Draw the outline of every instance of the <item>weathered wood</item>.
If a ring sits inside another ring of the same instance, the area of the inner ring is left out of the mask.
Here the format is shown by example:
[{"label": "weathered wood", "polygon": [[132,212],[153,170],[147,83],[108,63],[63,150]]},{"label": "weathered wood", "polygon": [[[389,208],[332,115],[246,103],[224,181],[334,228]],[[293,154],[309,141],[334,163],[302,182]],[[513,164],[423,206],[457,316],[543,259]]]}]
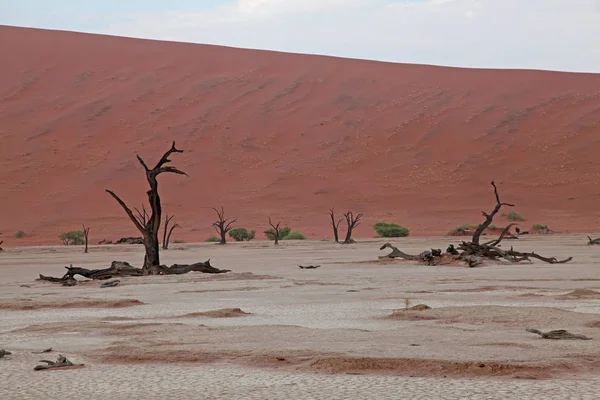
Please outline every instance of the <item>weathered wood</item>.
[{"label": "weathered wood", "polygon": [[[143,237],[123,237],[116,241],[115,244],[144,244],[144,240]],[[105,244],[109,244],[113,242],[107,241],[106,240]]]},{"label": "weathered wood", "polygon": [[3,241],[0,241],[0,251],[4,251],[4,250],[1,246],[3,243]]},{"label": "weathered wood", "polygon": [[472,238],[472,242],[479,245],[480,236],[489,226],[493,221],[494,216],[498,213],[502,206],[514,207],[514,204],[504,203],[501,202],[494,180],[490,183],[493,187],[497,204],[490,214],[488,214],[482,211],[482,215],[486,218],[484,222],[477,227],[474,233]]},{"label": "weathered wood", "polygon": [[32,354],[40,354],[49,353],[53,351],[53,349],[52,348],[48,348],[46,349],[45,349],[41,351],[36,352],[32,352]]},{"label": "weathered wood", "polygon": [[526,331],[532,333],[540,335],[543,339],[562,340],[591,340],[592,338],[586,336],[581,334],[574,334],[565,330],[553,330],[545,333],[540,331],[536,329],[526,328]]},{"label": "weathered wood", "polygon": [[9,355],[13,354],[9,351],[2,349],[0,349],[0,359],[8,355]]},{"label": "weathered wood", "polygon": [[306,266],[298,265],[299,268],[304,269],[316,269],[320,267],[320,265],[310,265]]},{"label": "weathered wood", "polygon": [[336,223],[334,211],[334,208],[331,208],[329,213],[333,230],[334,235],[334,239],[336,243],[339,243],[339,226],[343,219],[339,219]]},{"label": "weathered wood", "polygon": [[[600,238],[593,239],[589,236],[587,236],[589,241],[588,242],[587,244],[590,245],[600,245]],[[0,244],[2,243],[1,241]]]},{"label": "weathered wood", "polygon": [[281,222],[280,220],[276,225],[273,224],[270,215],[269,217],[269,224],[272,228],[274,232],[274,244],[277,245],[278,245],[280,233],[279,229]]},{"label": "weathered wood", "polygon": [[216,231],[220,237],[220,241],[218,244],[222,245],[226,244],[226,235],[233,227],[231,225],[237,221],[237,219],[225,218],[224,210],[222,206],[220,211],[215,208],[212,209],[217,213],[218,220],[212,224]]},{"label": "weathered wood", "polygon": [[172,233],[175,228],[179,227],[180,226],[176,223],[172,225],[170,229],[168,229],[170,221],[174,218],[174,214],[170,217],[169,218],[168,213],[166,214],[165,223],[163,237],[163,243],[162,248],[164,249],[168,249],[169,244]]},{"label": "weathered wood", "polygon": [[82,224],[84,237],[85,242],[85,246],[84,253],[88,253],[88,241],[90,228],[88,227],[86,228],[85,224]]},{"label": "weathered wood", "polygon": [[75,364],[62,355],[59,354],[56,362],[47,360],[39,360],[47,365],[39,365],[33,368],[35,371],[52,369],[70,367],[83,367],[85,364]]},{"label": "weathered wood", "polygon": [[421,255],[413,255],[405,253],[401,251],[395,246],[394,246],[390,243],[386,243],[380,247],[380,250],[384,250],[385,248],[389,248],[393,251],[392,252],[384,256],[379,256],[380,259],[391,258],[400,258],[408,260],[418,260],[422,259]]},{"label": "weathered wood", "polygon": [[192,271],[197,272],[207,273],[214,274],[218,274],[230,272],[232,270],[220,269],[216,268],[210,265],[210,259],[204,262],[200,262],[193,264],[175,264],[170,267],[167,267],[163,265],[159,266],[159,270],[161,274],[170,275],[174,275],[185,274]]},{"label": "weathered wood", "polygon": [[160,229],[162,209],[158,188],[158,184],[157,177],[162,173],[173,173],[187,176],[186,173],[173,166],[164,166],[171,161],[167,158],[174,153],[184,153],[175,147],[175,141],[173,141],[171,148],[163,155],[154,168],[150,169],[144,161],[139,155],[136,156],[145,171],[150,190],[147,191],[148,200],[151,210],[149,217],[143,206],[143,214],[136,209],[138,214],[136,217],[132,210],[113,192],[107,189],[106,190],[120,205],[133,223],[143,236],[143,241],[145,248],[145,255],[142,273],[146,275],[158,273],[156,267],[160,265],[158,233]]},{"label": "weathered wood", "polygon": [[101,288],[105,288],[118,286],[120,284],[120,280],[116,279],[118,280],[109,281],[101,284],[100,287]]},{"label": "weathered wood", "polygon": [[358,214],[355,216],[352,211],[349,211],[343,215],[347,223],[347,231],[345,239],[343,244],[349,244],[356,242],[351,238],[353,230],[359,225],[361,217],[362,219],[363,214]]}]

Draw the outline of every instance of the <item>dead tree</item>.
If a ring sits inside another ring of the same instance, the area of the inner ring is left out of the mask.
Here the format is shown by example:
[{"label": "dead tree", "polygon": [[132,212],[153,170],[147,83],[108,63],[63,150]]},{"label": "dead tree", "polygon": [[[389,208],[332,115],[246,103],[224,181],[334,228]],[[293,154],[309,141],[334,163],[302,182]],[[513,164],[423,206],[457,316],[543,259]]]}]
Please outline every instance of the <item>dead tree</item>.
[{"label": "dead tree", "polygon": [[170,217],[169,218],[168,213],[166,214],[165,223],[163,237],[163,243],[162,248],[164,249],[168,249],[168,247],[172,233],[175,228],[179,227],[179,226],[176,222],[169,230],[168,228],[170,221],[174,218],[174,214]]},{"label": "dead tree", "polygon": [[[587,236],[588,240],[589,240],[587,244],[590,245],[600,245],[600,238],[593,239],[589,236]],[[1,242],[0,242],[1,245],[3,243]]]},{"label": "dead tree", "polygon": [[3,243],[3,241],[0,241],[0,252],[1,251],[5,250],[1,247],[1,246]]},{"label": "dead tree", "polygon": [[564,329],[554,330],[547,332],[543,332],[537,329],[526,328],[526,332],[537,334],[544,339],[561,340],[590,340],[593,339],[582,334],[574,334]]},{"label": "dead tree", "polygon": [[[533,252],[518,252],[513,249],[507,250],[500,248],[500,244],[505,238],[512,236],[509,229],[516,224],[509,224],[502,232],[498,238],[484,243],[480,243],[480,237],[483,232],[492,222],[494,216],[498,213],[502,206],[514,206],[511,204],[501,202],[495,183],[492,180],[496,201],[496,206],[490,214],[483,212],[482,213],[486,220],[477,227],[470,242],[463,241],[455,249],[453,245],[449,246],[446,254],[454,260],[459,260],[464,261],[469,267],[473,267],[483,264],[483,260],[499,260],[503,259],[512,263],[518,263],[524,261],[531,261],[532,258],[551,264],[567,263],[571,261],[572,257],[561,260],[554,257],[544,257]],[[410,255],[402,252],[390,244],[386,244],[380,248],[382,250],[387,247],[393,249],[391,254],[379,258],[403,258],[409,260],[425,261],[430,265],[438,265],[441,258],[446,255],[437,250],[423,252],[418,255]]]},{"label": "dead tree", "polygon": [[43,365],[39,365],[33,368],[35,371],[51,369],[71,367],[83,367],[85,364],[75,364],[62,355],[59,354],[56,362],[47,360],[41,360],[39,361],[47,364]]},{"label": "dead tree", "polygon": [[145,253],[144,263],[142,269],[143,275],[150,275],[158,273],[157,267],[160,265],[158,232],[160,228],[162,211],[157,178],[162,173],[173,173],[187,176],[186,173],[172,166],[164,166],[171,161],[168,157],[174,153],[182,153],[183,151],[175,148],[175,141],[173,141],[171,148],[163,155],[154,168],[150,169],[140,156],[136,155],[138,160],[145,170],[147,180],[150,188],[147,192],[148,199],[151,209],[151,213],[148,217],[144,207],[144,213],[142,214],[136,209],[138,213],[137,218],[132,211],[113,191],[105,190],[120,204],[136,227],[142,234],[144,239]]},{"label": "dead tree", "polygon": [[334,208],[331,208],[329,213],[331,220],[334,236],[335,242],[339,244],[339,233],[338,235],[339,230],[339,226],[343,219],[341,219],[336,222],[334,212]]},{"label": "dead tree", "polygon": [[269,217],[269,224],[272,228],[274,237],[274,244],[277,245],[278,245],[278,243],[280,235],[280,229],[279,231],[280,223],[282,222],[278,222],[275,226],[272,222],[271,217]]},{"label": "dead tree", "polygon": [[232,224],[238,220],[229,218],[225,218],[224,210],[222,206],[220,211],[213,207],[218,216],[218,220],[212,224],[212,225],[220,236],[220,240],[219,244],[222,245],[226,244],[226,235],[232,228]]},{"label": "dead tree", "polygon": [[90,228],[88,227],[86,228],[85,224],[82,224],[83,229],[83,233],[84,237],[85,245],[84,253],[88,253],[88,241]]},{"label": "dead tree", "polygon": [[355,227],[359,225],[359,222],[363,214],[357,214],[355,217],[352,211],[348,211],[348,212],[344,214],[345,219],[347,223],[347,231],[345,239],[343,243],[344,244],[348,244],[355,243],[355,242],[352,238],[352,233]]}]

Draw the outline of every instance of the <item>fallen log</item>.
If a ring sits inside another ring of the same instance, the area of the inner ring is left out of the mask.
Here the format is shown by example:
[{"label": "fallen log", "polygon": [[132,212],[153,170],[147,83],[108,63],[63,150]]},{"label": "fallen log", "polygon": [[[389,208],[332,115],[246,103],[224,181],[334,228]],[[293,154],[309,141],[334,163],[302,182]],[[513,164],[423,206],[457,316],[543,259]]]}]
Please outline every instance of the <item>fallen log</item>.
[{"label": "fallen log", "polygon": [[118,280],[109,281],[104,283],[100,285],[100,288],[103,288],[114,287],[120,284],[120,280],[116,279]]},{"label": "fallen log", "polygon": [[41,351],[35,352],[31,352],[34,354],[38,354],[49,353],[53,351],[53,349],[52,348],[48,348],[46,349],[45,349]]},{"label": "fallen log", "polygon": [[11,352],[6,350],[0,349],[0,359],[8,355],[9,355],[13,354]]},{"label": "fallen log", "polygon": [[306,266],[298,265],[299,268],[304,269],[315,269],[320,267],[320,265],[310,265]]},{"label": "fallen log", "polygon": [[56,362],[51,361],[47,360],[39,360],[47,365],[39,365],[33,368],[35,371],[52,369],[70,367],[83,367],[85,364],[74,364],[64,356],[59,354]]},{"label": "fallen log", "polygon": [[554,330],[544,333],[539,330],[535,329],[526,328],[526,331],[532,333],[540,335],[543,339],[562,340],[591,340],[592,338],[586,336],[581,334],[574,334],[569,332],[565,330]]},{"label": "fallen log", "polygon": [[[61,278],[46,276],[40,274],[38,279],[55,283],[61,283],[67,287],[78,283],[73,276],[79,275],[92,280],[106,280],[119,277],[134,276],[143,276],[142,269],[131,266],[129,263],[120,261],[113,261],[110,268],[91,270],[79,267],[66,267],[67,273]],[[210,265],[210,259],[205,262],[201,262],[193,264],[183,264],[181,265],[175,264],[170,267],[162,265],[153,267],[160,274],[166,275],[179,274],[185,274],[192,271],[206,273],[210,273],[214,274],[230,272],[230,270],[221,270]]]},{"label": "fallen log", "polygon": [[[590,245],[600,245],[600,238],[593,239],[589,236],[587,236],[589,240],[587,244]],[[1,241],[0,244],[2,243]]]}]

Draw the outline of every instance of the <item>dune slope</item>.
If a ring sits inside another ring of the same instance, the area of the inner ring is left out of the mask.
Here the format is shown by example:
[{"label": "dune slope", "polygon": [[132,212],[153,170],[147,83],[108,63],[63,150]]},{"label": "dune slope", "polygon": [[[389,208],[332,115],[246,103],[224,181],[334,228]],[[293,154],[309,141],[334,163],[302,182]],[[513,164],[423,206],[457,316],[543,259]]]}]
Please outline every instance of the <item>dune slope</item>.
[{"label": "dune slope", "polygon": [[[82,221],[91,227],[91,242],[138,234],[123,212],[103,189],[112,189],[133,207],[145,201],[146,180],[135,153],[153,165],[174,140],[186,153],[172,156],[173,163],[190,176],[162,175],[159,183],[165,208],[181,226],[173,238],[199,242],[211,233],[215,207],[224,206],[227,213],[238,217],[239,225],[262,232],[269,215],[314,239],[330,236],[327,212],[334,205],[339,212],[349,209],[366,214],[355,235],[373,237],[372,223],[384,220],[400,223],[417,235],[441,234],[458,225],[480,221],[480,211],[492,207],[494,200],[489,182],[495,178],[504,200],[517,203],[515,210],[526,218],[524,229],[541,222],[554,229],[585,232],[600,230],[600,219],[597,215],[600,137],[600,74],[576,74],[538,71],[480,70],[376,62],[20,28],[0,27],[0,149],[0,238],[7,245],[57,243],[59,233],[79,228]],[[13,237],[20,228],[28,235],[23,239]]]}]

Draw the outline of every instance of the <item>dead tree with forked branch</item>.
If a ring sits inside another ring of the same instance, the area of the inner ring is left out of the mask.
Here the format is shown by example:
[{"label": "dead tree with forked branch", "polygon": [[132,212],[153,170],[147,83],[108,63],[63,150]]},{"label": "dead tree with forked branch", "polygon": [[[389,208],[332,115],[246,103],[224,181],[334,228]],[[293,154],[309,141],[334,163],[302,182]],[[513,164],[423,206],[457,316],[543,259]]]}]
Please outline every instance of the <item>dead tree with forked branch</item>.
[{"label": "dead tree with forked branch", "polygon": [[339,219],[336,223],[336,220],[334,212],[334,208],[331,208],[329,213],[333,230],[335,242],[339,244],[339,226],[343,219]]},{"label": "dead tree with forked branch", "polygon": [[[572,260],[572,256],[562,260],[552,257],[544,257],[533,252],[519,252],[512,249],[508,250],[500,249],[500,243],[510,234],[509,231],[514,224],[509,224],[502,232],[498,238],[484,243],[480,243],[480,238],[482,234],[491,224],[495,215],[499,212],[502,206],[515,206],[512,204],[501,202],[495,182],[490,182],[493,187],[496,200],[496,204],[491,213],[482,212],[485,219],[477,228],[474,233],[470,242],[462,241],[456,250],[453,245],[450,245],[446,254],[450,256],[455,260],[460,260],[466,262],[471,268],[482,264],[482,259],[493,260],[499,260],[503,259],[513,263],[518,263],[524,261],[530,261],[534,258],[544,262],[554,264],[563,263],[567,263]],[[388,247],[394,251],[384,258],[393,258],[398,257],[411,260],[412,259],[423,260],[422,253],[418,256],[408,255],[402,252],[390,245],[386,246],[384,245],[381,249]],[[437,255],[435,253],[433,262],[435,265]],[[432,262],[429,256],[427,262]],[[439,258],[445,255],[440,253]]]},{"label": "dead tree with forked branch", "polygon": [[173,214],[170,218],[167,212],[165,222],[163,237],[163,243],[162,248],[164,249],[168,249],[168,247],[173,230],[179,226],[177,223],[173,224],[169,230],[169,224],[174,217],[174,215]]},{"label": "dead tree with forked branch", "polygon": [[360,219],[362,218],[363,214],[358,214],[355,216],[352,211],[349,211],[343,215],[347,223],[347,232],[343,244],[348,244],[355,243],[351,236],[353,231],[359,224]]},{"label": "dead tree with forked branch", "polygon": [[233,227],[231,225],[237,221],[237,219],[225,218],[224,210],[222,206],[220,211],[215,208],[213,208],[217,214],[218,220],[212,224],[212,225],[220,236],[220,240],[219,244],[222,245],[226,244],[226,235]]},{"label": "dead tree with forked branch", "polygon": [[90,228],[88,227],[86,228],[85,224],[82,224],[83,230],[84,240],[85,244],[84,253],[88,253],[88,241]]},{"label": "dead tree with forked branch", "polygon": [[272,222],[271,217],[269,217],[269,224],[272,228],[274,239],[274,244],[277,245],[280,237],[280,220],[275,226]]},{"label": "dead tree with forked branch", "polygon": [[148,200],[151,208],[151,212],[149,216],[143,206],[143,214],[136,209],[138,214],[136,218],[132,211],[114,192],[107,189],[106,190],[121,206],[125,211],[133,223],[143,236],[145,249],[145,257],[142,269],[144,275],[151,275],[159,273],[158,266],[160,265],[158,232],[159,232],[161,222],[162,210],[158,187],[157,176],[163,173],[173,173],[187,176],[187,174],[175,167],[164,165],[170,162],[169,157],[174,153],[184,153],[175,147],[175,141],[173,141],[171,148],[165,153],[153,168],[149,168],[142,158],[137,154],[137,158],[145,171],[147,180],[150,188],[147,192]]}]

